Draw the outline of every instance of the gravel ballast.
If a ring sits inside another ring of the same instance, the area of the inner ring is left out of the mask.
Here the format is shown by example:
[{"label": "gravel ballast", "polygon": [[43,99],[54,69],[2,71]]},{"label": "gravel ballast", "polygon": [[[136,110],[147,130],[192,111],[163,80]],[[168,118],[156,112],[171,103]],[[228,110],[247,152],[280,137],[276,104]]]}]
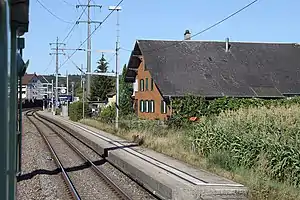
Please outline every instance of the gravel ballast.
[{"label": "gravel ballast", "polygon": [[110,164],[104,160],[97,154],[92,150],[83,144],[68,133],[64,131],[52,124],[51,127],[53,128],[61,134],[70,142],[78,148],[86,156],[91,160],[96,163],[97,167],[106,175],[112,180],[129,196],[133,199],[140,200],[144,200],[156,199],[156,198],[135,182],[130,179],[130,178]]},{"label": "gravel ballast", "polygon": [[101,198],[101,199],[105,199],[109,200],[120,199],[115,192],[111,190],[109,186],[92,170],[92,168],[87,165],[85,160],[84,160],[72,149],[55,133],[50,129],[40,122],[34,119],[34,122],[38,124],[39,128],[41,128],[55,151],[60,161],[66,170],[70,178],[81,198],[81,199],[94,200]]},{"label": "gravel ballast", "polygon": [[26,200],[30,199],[34,200],[39,199],[52,200],[66,200],[71,199],[67,192],[66,187],[63,180],[58,172],[54,161],[52,160],[51,155],[43,139],[38,132],[34,126],[23,114],[23,126],[22,149],[22,174],[19,179],[17,183],[17,200]]}]

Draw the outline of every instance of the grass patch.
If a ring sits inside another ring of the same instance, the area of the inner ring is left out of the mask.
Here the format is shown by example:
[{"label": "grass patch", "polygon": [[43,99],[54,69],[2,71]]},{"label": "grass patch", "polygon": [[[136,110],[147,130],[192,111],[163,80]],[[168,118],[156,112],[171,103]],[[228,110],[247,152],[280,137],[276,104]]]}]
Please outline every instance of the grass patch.
[{"label": "grass patch", "polygon": [[209,171],[243,184],[249,188],[250,192],[250,199],[258,200],[259,199],[285,199],[287,200],[300,199],[299,182],[300,168],[298,159],[300,146],[299,136],[300,124],[300,106],[292,106],[289,108],[282,107],[241,109],[234,112],[229,111],[222,113],[218,116],[209,118],[202,118],[200,123],[187,130],[166,128],[160,126],[154,121],[140,121],[136,123],[126,123],[122,125],[120,130],[116,131],[113,124],[108,124],[97,120],[87,119],[80,122],[108,132],[112,133],[128,140],[132,140],[132,136],[138,134],[144,138],[144,142],[143,146],[154,150],[195,166]]}]

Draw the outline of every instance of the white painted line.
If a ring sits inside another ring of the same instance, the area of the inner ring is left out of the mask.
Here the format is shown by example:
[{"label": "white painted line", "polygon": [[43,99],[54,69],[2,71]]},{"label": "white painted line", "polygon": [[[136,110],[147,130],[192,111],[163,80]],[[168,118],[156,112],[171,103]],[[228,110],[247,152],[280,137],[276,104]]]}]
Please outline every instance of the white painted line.
[{"label": "white painted line", "polygon": [[[161,162],[157,161],[154,159],[150,157],[133,150],[129,148],[126,148],[126,151],[130,152],[130,153],[139,157],[145,160],[154,165],[164,169],[168,172],[170,172],[179,177],[183,179],[196,185],[216,186],[226,186],[239,187],[243,187],[243,185],[239,184],[220,184],[206,183],[203,181],[180,171],[173,167],[168,166]],[[75,123],[59,118],[63,121],[67,123],[85,131],[95,136],[111,143],[119,147],[125,146],[123,144],[112,140],[99,134],[92,131]]]}]

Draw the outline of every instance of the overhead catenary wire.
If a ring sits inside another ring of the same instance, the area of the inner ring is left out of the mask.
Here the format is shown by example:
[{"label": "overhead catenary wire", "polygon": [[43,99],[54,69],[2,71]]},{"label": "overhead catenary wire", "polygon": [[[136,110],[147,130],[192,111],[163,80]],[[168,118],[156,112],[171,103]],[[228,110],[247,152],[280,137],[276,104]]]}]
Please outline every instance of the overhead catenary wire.
[{"label": "overhead catenary wire", "polygon": [[[193,38],[213,28],[217,26],[222,23],[238,14],[244,10],[248,8],[260,0],[255,0],[251,2],[230,15],[219,21],[204,29],[199,32],[198,32],[190,37],[191,38]],[[146,52],[148,53],[164,49],[174,46],[178,44],[178,41],[168,45],[167,45],[163,47],[152,49],[144,51],[142,52]],[[186,40],[182,40],[179,42],[183,42]],[[125,50],[124,48],[123,50]]]},{"label": "overhead catenary wire", "polygon": [[66,36],[63,40],[64,43],[65,41],[70,35],[76,26],[78,24],[76,22],[80,20],[83,14],[84,14],[87,7],[85,7],[78,18],[75,22],[70,30]]},{"label": "overhead catenary wire", "polygon": [[[86,10],[86,6],[85,8],[81,7],[82,9],[83,11],[84,9],[84,13],[87,17],[88,16],[85,10]],[[78,4],[81,5],[81,4],[80,0],[77,0]]]},{"label": "overhead catenary wire", "polygon": [[63,19],[55,14],[43,4],[40,0],[36,0],[44,9],[54,17],[62,22],[71,24],[74,22],[70,22]]},{"label": "overhead catenary wire", "polygon": [[48,70],[54,59],[54,56],[52,56],[52,57],[46,68],[43,73],[44,73]]},{"label": "overhead catenary wire", "polygon": [[65,0],[60,0],[62,1],[67,5],[73,7],[75,6],[73,5],[67,1]]},{"label": "overhead catenary wire", "polygon": [[[101,27],[107,20],[115,10],[111,10],[111,12],[106,16],[102,22],[103,23],[100,23],[92,33],[81,43],[78,47],[70,56],[67,60],[63,62],[59,68],[61,68],[77,51],[93,34],[97,31],[97,29]],[[116,6],[117,7],[125,0],[121,0]]]},{"label": "overhead catenary wire", "polygon": [[131,52],[133,51],[122,47],[120,47],[120,49],[126,51]]}]

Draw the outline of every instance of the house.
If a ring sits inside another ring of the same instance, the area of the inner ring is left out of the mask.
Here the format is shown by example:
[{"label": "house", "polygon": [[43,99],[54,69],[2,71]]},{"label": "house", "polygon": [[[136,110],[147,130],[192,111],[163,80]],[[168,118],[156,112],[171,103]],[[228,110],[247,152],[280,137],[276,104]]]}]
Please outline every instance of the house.
[{"label": "house", "polygon": [[[42,83],[37,75],[35,73],[33,74],[25,74],[22,79],[22,99],[30,100],[39,99],[43,99],[43,92],[41,91],[42,85]],[[19,92],[18,95],[19,97]],[[19,91],[19,88],[18,89]]]},{"label": "house", "polygon": [[112,106],[116,103],[116,93],[115,92],[111,92],[106,95],[107,97],[107,103],[105,107]]},{"label": "house", "polygon": [[165,119],[171,115],[170,104],[172,97],[180,97],[188,94],[202,96],[206,98],[216,98],[224,96],[246,98],[252,97],[263,98],[280,98],[300,94],[300,45],[293,43],[270,43],[230,42],[228,38],[224,41],[195,41],[186,36],[191,34],[187,31],[185,40],[181,41],[151,40],[137,40],[129,60],[126,76],[126,81],[135,84],[133,97],[135,101],[135,110],[140,118],[155,119]]}]

